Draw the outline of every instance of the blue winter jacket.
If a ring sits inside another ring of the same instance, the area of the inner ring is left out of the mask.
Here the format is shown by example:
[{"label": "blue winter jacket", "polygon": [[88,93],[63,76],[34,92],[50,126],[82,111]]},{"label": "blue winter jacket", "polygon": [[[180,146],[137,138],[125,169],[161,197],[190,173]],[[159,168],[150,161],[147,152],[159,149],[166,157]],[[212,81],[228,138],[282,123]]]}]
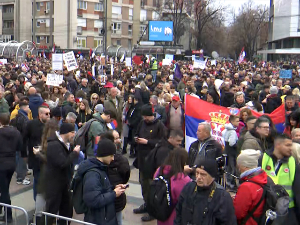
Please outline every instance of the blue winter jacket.
[{"label": "blue winter jacket", "polygon": [[[78,169],[78,175],[85,173],[83,181],[83,199],[85,203],[88,208],[88,212],[85,214],[84,221],[95,224],[100,225],[117,225],[117,222],[114,202],[116,197],[116,193],[114,191],[114,187],[111,185],[107,175],[108,166],[104,164],[95,158],[91,159],[87,159],[81,163]],[[91,171],[92,167],[100,171],[99,172]]]},{"label": "blue winter jacket", "polygon": [[38,109],[44,102],[44,100],[40,97],[42,96],[40,96],[36,94],[37,95],[30,95],[29,98],[29,106],[32,112],[33,119],[37,118],[38,116]]}]

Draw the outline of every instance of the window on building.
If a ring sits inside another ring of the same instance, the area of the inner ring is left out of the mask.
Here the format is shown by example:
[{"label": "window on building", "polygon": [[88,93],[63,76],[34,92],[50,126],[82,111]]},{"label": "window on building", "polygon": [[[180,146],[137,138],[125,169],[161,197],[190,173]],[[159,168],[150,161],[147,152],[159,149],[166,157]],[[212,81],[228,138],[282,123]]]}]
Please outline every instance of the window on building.
[{"label": "window on building", "polygon": [[133,20],[133,9],[131,8],[129,8],[129,20]]},{"label": "window on building", "polygon": [[160,7],[160,4],[159,0],[153,0],[153,7]]},{"label": "window on building", "polygon": [[77,6],[78,4],[78,9],[81,9],[86,10],[87,8],[87,2],[85,1],[80,0],[76,1],[78,2]]},{"label": "window on building", "polygon": [[146,21],[147,19],[147,10],[141,9],[140,12],[140,21]]},{"label": "window on building", "polygon": [[128,41],[128,49],[131,50],[132,48],[132,40],[130,38]]},{"label": "window on building", "polygon": [[141,0],[141,7],[143,7],[147,5],[147,0]]},{"label": "window on building", "polygon": [[50,42],[50,36],[46,36],[46,43],[49,44]]},{"label": "window on building", "polygon": [[103,28],[103,21],[101,20],[94,20],[94,28]]},{"label": "window on building", "polygon": [[77,26],[82,27],[86,27],[86,19],[81,18],[77,18]]},{"label": "window on building", "polygon": [[159,13],[158,13],[154,11],[152,13],[152,20],[158,20],[159,18]]},{"label": "window on building", "polygon": [[50,2],[46,2],[46,10],[50,11]]},{"label": "window on building", "polygon": [[121,34],[121,23],[117,23],[115,21],[112,26],[112,33],[117,34]]},{"label": "window on building", "polygon": [[36,26],[39,27],[40,27],[41,22],[38,20],[36,22]]},{"label": "window on building", "polygon": [[14,11],[14,6],[8,5],[10,6],[3,6],[3,12],[6,13],[13,13]]},{"label": "window on building", "polygon": [[147,26],[145,25],[141,25],[140,28],[140,37],[144,35],[145,37],[147,34],[147,29],[146,31]]},{"label": "window on building", "polygon": [[118,39],[116,43],[118,43],[116,44],[120,46],[121,44],[121,40]]},{"label": "window on building", "polygon": [[12,20],[6,20],[8,21],[3,21],[3,28],[14,28],[14,21]]},{"label": "window on building", "polygon": [[39,44],[40,44],[40,36],[36,36],[36,43]]},{"label": "window on building", "polygon": [[98,2],[100,3],[95,3],[95,5],[94,10],[97,11],[104,11],[104,6],[103,2]]},{"label": "window on building", "polygon": [[120,6],[112,6],[112,18],[116,19],[117,18],[122,14],[122,7]]},{"label": "window on building", "polygon": [[128,27],[128,35],[132,36],[132,24],[129,24]]},{"label": "window on building", "polygon": [[36,10],[39,11],[40,11],[40,2],[36,2]]},{"label": "window on building", "polygon": [[86,46],[86,38],[84,37],[78,37],[77,40],[77,47],[85,48]]},{"label": "window on building", "polygon": [[103,46],[103,39],[100,39],[96,38],[95,40],[94,38],[94,48],[96,48],[98,46]]}]

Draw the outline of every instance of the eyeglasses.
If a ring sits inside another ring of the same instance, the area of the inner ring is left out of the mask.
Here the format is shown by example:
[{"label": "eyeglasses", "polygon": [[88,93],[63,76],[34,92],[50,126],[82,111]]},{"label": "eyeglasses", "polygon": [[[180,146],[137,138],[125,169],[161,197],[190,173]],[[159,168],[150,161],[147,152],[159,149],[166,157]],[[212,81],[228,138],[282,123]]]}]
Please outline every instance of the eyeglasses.
[{"label": "eyeglasses", "polygon": [[266,126],[262,127],[264,126],[258,126],[262,129],[270,129],[270,126]]}]

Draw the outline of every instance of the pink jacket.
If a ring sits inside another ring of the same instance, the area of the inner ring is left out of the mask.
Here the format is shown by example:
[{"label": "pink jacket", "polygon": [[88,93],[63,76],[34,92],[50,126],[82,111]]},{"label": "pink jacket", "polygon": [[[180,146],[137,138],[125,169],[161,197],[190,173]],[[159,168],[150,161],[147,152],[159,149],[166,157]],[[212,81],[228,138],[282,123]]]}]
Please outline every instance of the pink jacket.
[{"label": "pink jacket", "polygon": [[[177,204],[180,194],[182,190],[186,184],[192,181],[189,176],[187,176],[183,173],[181,173],[177,175],[177,178],[174,176],[171,177],[171,194],[172,202],[175,204]],[[157,225],[172,225],[174,224],[174,220],[176,217],[176,212],[175,207],[171,215],[168,220],[163,222],[161,221],[157,221]],[[163,173],[163,174],[167,174],[170,172],[171,168],[171,166],[165,166]],[[154,178],[156,178],[159,174],[160,167],[155,171]]]}]

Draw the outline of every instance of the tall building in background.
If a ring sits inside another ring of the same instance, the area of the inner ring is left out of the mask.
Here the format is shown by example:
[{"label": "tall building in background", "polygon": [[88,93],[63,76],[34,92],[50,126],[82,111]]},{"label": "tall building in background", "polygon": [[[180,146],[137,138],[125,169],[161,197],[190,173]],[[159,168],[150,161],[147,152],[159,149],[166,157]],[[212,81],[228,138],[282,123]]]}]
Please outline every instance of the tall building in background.
[{"label": "tall building in background", "polygon": [[5,42],[14,40],[20,42],[26,41],[27,40],[31,41],[32,37],[32,15],[31,13],[32,9],[31,5],[32,0],[0,0],[0,41]]},{"label": "tall building in background", "polygon": [[283,59],[288,59],[298,57],[300,50],[300,0],[271,0],[270,3],[269,33],[268,48],[269,49],[257,52],[264,55],[264,59],[272,60]]}]

